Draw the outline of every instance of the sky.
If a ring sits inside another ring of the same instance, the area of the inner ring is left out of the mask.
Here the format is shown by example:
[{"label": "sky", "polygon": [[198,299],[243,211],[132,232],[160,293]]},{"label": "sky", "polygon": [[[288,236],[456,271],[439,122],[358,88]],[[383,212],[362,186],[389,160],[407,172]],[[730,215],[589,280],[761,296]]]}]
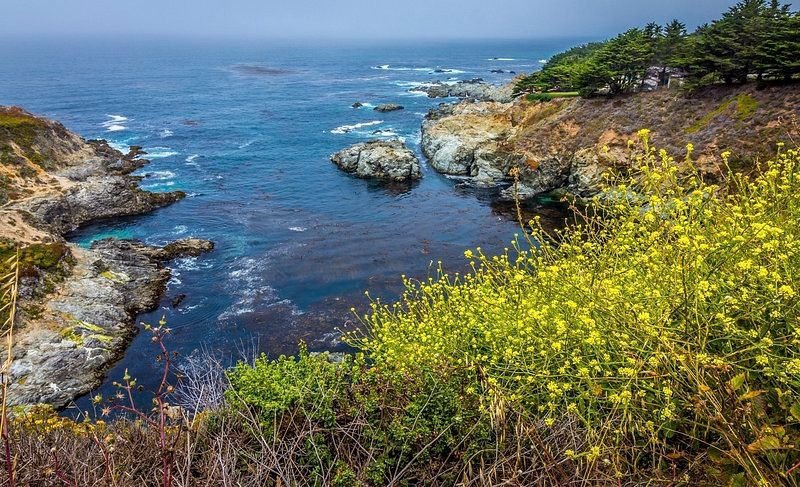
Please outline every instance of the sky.
[{"label": "sky", "polygon": [[603,37],[652,21],[663,23],[676,17],[692,28],[716,18],[736,1],[732,0],[377,0],[0,0],[0,31],[11,36],[63,36],[86,37],[109,36],[144,36],[210,38],[320,38],[363,39],[502,38]]}]

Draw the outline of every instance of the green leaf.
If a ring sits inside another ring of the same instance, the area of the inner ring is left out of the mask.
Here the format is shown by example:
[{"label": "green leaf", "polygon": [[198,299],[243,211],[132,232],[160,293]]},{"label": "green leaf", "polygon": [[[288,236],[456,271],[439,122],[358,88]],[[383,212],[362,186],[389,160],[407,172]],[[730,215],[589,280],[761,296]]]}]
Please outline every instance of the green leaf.
[{"label": "green leaf", "polygon": [[767,391],[759,390],[753,390],[755,391],[750,391],[744,394],[739,398],[742,400],[749,400],[757,397],[761,395]]},{"label": "green leaf", "polygon": [[749,453],[758,453],[770,450],[781,449],[783,446],[779,438],[773,435],[766,435],[750,444],[746,446]]},{"label": "green leaf", "polygon": [[729,382],[729,385],[733,391],[737,391],[743,386],[746,379],[746,373],[740,373],[732,378]]},{"label": "green leaf", "polygon": [[789,410],[790,414],[798,421],[800,421],[800,402],[798,402],[791,406]]}]

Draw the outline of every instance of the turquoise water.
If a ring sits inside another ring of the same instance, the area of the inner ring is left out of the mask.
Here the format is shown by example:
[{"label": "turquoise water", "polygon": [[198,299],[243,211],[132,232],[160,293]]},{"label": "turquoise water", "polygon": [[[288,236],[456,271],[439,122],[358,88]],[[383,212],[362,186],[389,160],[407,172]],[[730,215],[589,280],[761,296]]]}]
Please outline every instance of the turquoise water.
[{"label": "turquoise water", "polygon": [[[463,250],[479,246],[493,253],[508,245],[518,228],[508,207],[493,203],[491,192],[473,190],[422,165],[424,178],[417,184],[388,186],[352,178],[333,167],[328,155],[350,144],[378,136],[400,136],[418,152],[420,124],[426,112],[440,102],[407,91],[422,82],[476,78],[503,83],[514,75],[490,73],[492,69],[523,72],[539,69],[540,61],[573,44],[574,40],[383,44],[379,43],[205,43],[107,40],[99,41],[0,43],[0,104],[15,105],[58,120],[86,138],[104,138],[122,149],[131,144],[143,146],[152,162],[140,171],[143,187],[153,191],[182,190],[190,194],[186,200],[148,215],[94,224],[69,237],[82,245],[103,237],[138,238],[154,245],[189,236],[210,238],[218,244],[213,254],[171,263],[174,276],[160,308],[139,318],[152,323],[164,315],[174,330],[169,346],[184,355],[203,347],[235,356],[238,349],[253,343],[271,355],[294,352],[301,339],[313,350],[341,348],[336,329],[353,326],[350,307],[365,308],[364,290],[389,301],[399,295],[401,274],[424,279],[440,259],[450,269],[464,268]],[[109,375],[118,378],[126,367],[147,386],[156,377],[152,345],[141,334]],[[370,104],[401,103],[406,110],[381,114],[369,108],[351,108],[356,101]],[[558,226],[563,216],[560,209],[535,204],[531,209]],[[187,294],[179,307],[170,307],[172,297]]]}]

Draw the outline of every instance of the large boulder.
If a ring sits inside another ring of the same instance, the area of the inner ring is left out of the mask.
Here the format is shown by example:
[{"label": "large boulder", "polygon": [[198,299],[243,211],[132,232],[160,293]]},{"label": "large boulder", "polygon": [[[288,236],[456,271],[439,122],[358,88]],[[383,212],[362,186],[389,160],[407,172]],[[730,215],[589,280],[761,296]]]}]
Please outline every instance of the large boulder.
[{"label": "large boulder", "polygon": [[396,140],[383,141],[378,140],[356,144],[332,155],[330,160],[343,170],[361,178],[371,178],[398,181],[416,180],[421,178],[421,173],[419,161],[414,152],[407,148],[403,142]]}]

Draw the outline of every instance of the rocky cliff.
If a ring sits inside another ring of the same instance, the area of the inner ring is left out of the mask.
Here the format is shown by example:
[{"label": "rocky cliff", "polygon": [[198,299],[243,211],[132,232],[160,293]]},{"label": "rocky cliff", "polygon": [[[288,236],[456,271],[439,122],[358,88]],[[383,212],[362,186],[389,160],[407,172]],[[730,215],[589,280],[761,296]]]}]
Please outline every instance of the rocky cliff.
[{"label": "rocky cliff", "polygon": [[157,306],[170,274],[164,263],[171,258],[208,251],[214,244],[203,240],[189,239],[171,244],[163,248],[147,246],[139,242],[109,239],[94,243],[90,249],[82,249],[63,240],[65,233],[94,220],[145,213],[184,198],[182,192],[154,193],[141,190],[131,172],[147,163],[135,149],[125,156],[101,141],[85,141],[58,123],[34,116],[18,108],[0,106],[0,257],[4,263],[20,249],[20,299],[14,334],[13,362],[8,375],[8,404],[15,405],[46,403],[61,407],[98,384],[106,367],[122,352],[135,332],[135,315]]},{"label": "rocky cliff", "polygon": [[443,105],[429,114],[423,124],[422,149],[435,169],[445,174],[469,177],[477,184],[504,188],[503,196],[510,199],[511,169],[519,169],[519,196],[525,198],[563,188],[580,195],[588,195],[597,191],[602,182],[602,175],[611,168],[624,169],[629,153],[628,143],[642,127],[650,129],[653,143],[677,158],[683,158],[688,144],[692,144],[694,164],[712,176],[725,171],[719,154],[727,150],[733,154],[732,165],[745,168],[752,166],[756,159],[774,154],[778,143],[800,144],[800,85],[775,86],[758,89],[754,84],[736,87],[712,87],[692,93],[668,90],[611,98],[582,99],[576,98],[557,99],[547,102],[516,101],[508,103],[462,101],[455,105]]}]

